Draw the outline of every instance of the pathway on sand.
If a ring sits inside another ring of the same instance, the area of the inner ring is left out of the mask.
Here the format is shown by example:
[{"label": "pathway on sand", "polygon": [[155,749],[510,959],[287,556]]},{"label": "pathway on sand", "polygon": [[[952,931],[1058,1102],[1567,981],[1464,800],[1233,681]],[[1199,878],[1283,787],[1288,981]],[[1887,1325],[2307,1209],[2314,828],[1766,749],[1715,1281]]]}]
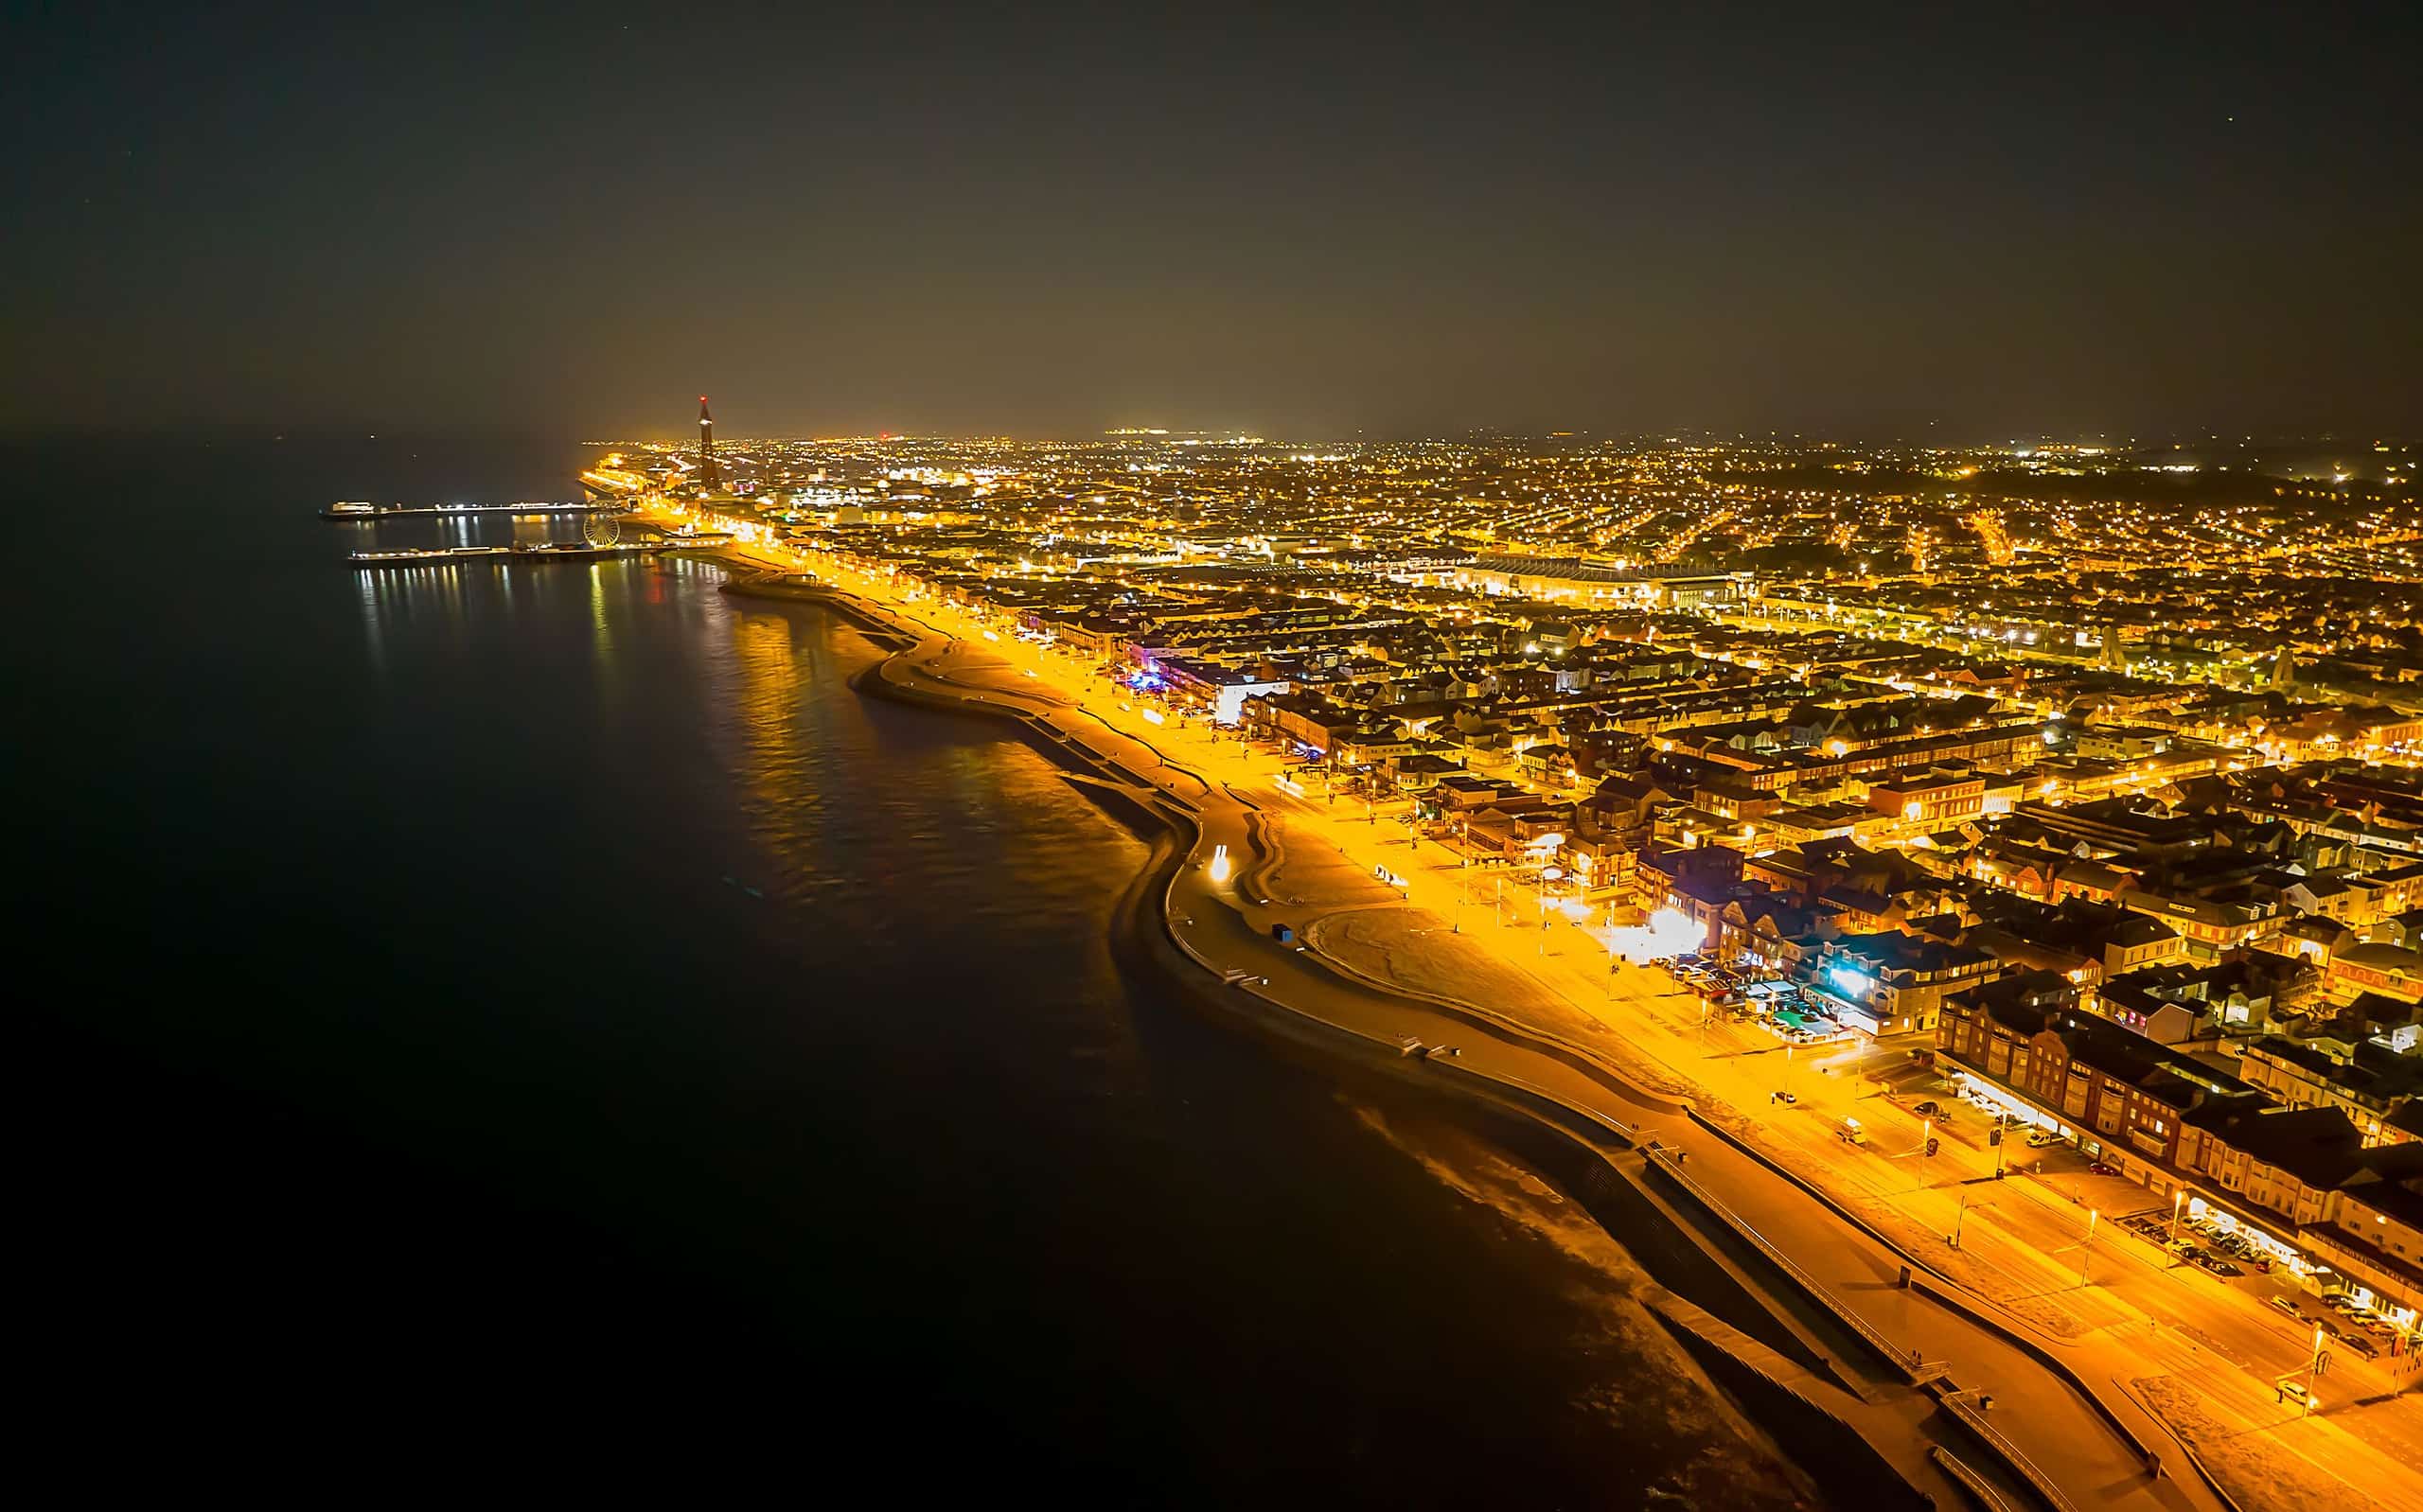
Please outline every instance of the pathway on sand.
[{"label": "pathway on sand", "polygon": [[[2176,1468],[2181,1444],[2146,1406],[2149,1396],[2247,1492],[2288,1484],[2306,1501],[2423,1508],[2422,1444],[2412,1380],[2348,1357],[2333,1369],[2343,1396],[2324,1414],[2301,1419],[2278,1403],[2268,1381],[2298,1362],[2296,1344],[2252,1294],[2189,1273],[2133,1235],[2080,1223],[2089,1202],[2147,1204],[2143,1189],[2087,1177],[2075,1158],[2056,1153],[2046,1176],[1977,1187],[1993,1163],[1974,1129],[1937,1125],[1946,1158],[1919,1165],[1896,1151],[1838,1148],[1830,1132],[1848,1109],[1915,1149],[1919,1116],[1888,1094],[1912,1077],[1831,1057],[1793,1058],[1722,1022],[1710,1026],[1663,975],[1613,964],[1586,931],[1501,929],[1494,900],[1390,825],[1352,823],[1302,794],[1271,788],[1278,767],[1196,731],[1137,730],[1147,719],[1070,665],[1020,644],[999,645],[1043,675],[936,625],[982,628],[943,605],[875,605],[866,612],[909,620],[923,643],[885,672],[935,696],[1017,710],[1166,795],[1201,823],[1200,864],[1224,844],[1234,869],[1222,878],[1190,868],[1172,888],[1172,933],[1207,967],[1249,977],[1244,989],[1387,1043],[1403,1034],[1465,1046],[1465,1065],[1618,1119],[1676,1115],[1672,1097],[1686,1092],[1748,1161],[1729,1203],[1764,1222],[1802,1203],[1826,1215],[1824,1249],[1848,1238],[1868,1265],[1843,1269],[1843,1284],[1873,1286],[1874,1264],[1915,1263],[1963,1307],[1994,1324],[1979,1331],[2000,1344],[2011,1333],[2063,1360],[2113,1416]],[[1457,1002],[1434,1012],[1392,991],[1355,992],[1357,977]],[[1268,938],[1283,923],[1327,958],[1312,963]],[[1742,1116],[1782,1084],[1799,1089],[1802,1106]],[[1717,1138],[1692,1144],[1694,1175],[1707,1175]],[[1822,1203],[1778,1178],[1774,1166],[1827,1192]],[[1526,900],[1508,889],[1507,926],[1522,922]],[[1475,1017],[1505,1026],[1475,1045]],[[1889,1323],[1896,1310],[1880,1300],[1861,1310]],[[1373,865],[1392,873],[1405,893],[1372,879]],[[2030,1360],[2023,1367],[2046,1382],[2059,1379]],[[1943,1238],[1957,1226],[1966,1241],[1954,1252]]]},{"label": "pathway on sand", "polygon": [[[1196,818],[1201,833],[1194,857],[1171,885],[1172,934],[1212,970],[1246,977],[1242,991],[1386,1044],[1406,1036],[1459,1047],[1456,1069],[1531,1091],[1689,1150],[1690,1178],[1795,1260],[1879,1338],[1943,1369],[1959,1387],[1992,1398],[1990,1426],[2061,1485],[2079,1506],[2212,1508],[2221,1504],[2197,1479],[2150,1476],[2137,1448],[2111,1426],[2107,1410],[2182,1468],[2184,1458],[2158,1418],[2115,1388],[2101,1410],[2003,1333],[1922,1292],[1899,1286],[1900,1256],[1744,1152],[1690,1125],[1671,1099],[1640,1087],[1607,1064],[1583,1036],[1597,1037],[1585,1019],[1566,1019],[1572,1039],[1475,1006],[1431,1008],[1362,983],[1272,939],[1275,924],[1302,933],[1341,908],[1395,900],[1376,884],[1345,897],[1306,858],[1266,853],[1279,832],[1263,830],[1257,806],[1140,738],[1113,729],[1073,698],[1044,686],[984,647],[878,605],[864,609],[918,632],[921,643],[885,662],[880,674],[897,688],[938,701],[980,702],[1032,717],[1098,760],[1119,768]],[[1256,857],[1280,861],[1274,876],[1291,890],[1275,899],[1248,889]],[[1222,846],[1237,867],[1220,875],[1209,861]]]}]

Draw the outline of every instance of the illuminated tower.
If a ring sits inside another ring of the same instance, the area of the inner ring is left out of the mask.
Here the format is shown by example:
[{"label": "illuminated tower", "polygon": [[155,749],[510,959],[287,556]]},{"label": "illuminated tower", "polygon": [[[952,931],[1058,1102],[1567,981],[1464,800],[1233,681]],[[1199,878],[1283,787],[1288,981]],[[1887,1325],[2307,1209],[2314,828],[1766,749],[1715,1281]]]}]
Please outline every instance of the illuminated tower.
[{"label": "illuminated tower", "polygon": [[699,421],[700,429],[699,472],[698,483],[701,491],[714,491],[720,482],[714,454],[712,428],[713,424],[706,396],[701,395]]}]

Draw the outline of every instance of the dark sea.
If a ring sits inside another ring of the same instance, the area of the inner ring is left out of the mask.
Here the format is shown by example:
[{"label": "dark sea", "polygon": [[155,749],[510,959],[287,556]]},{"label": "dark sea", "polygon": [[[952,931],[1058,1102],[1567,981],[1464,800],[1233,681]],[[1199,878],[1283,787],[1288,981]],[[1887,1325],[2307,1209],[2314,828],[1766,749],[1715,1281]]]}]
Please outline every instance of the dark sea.
[{"label": "dark sea", "polygon": [[154,1474],[189,1486],[582,1488],[668,1470],[699,1491],[743,1473],[780,1495],[1143,1505],[1642,1506],[1654,1486],[1722,1506],[1755,1453],[1636,1307],[1623,1254],[1543,1183],[1443,1123],[1124,975],[1107,945],[1113,910],[1148,848],[993,726],[863,699],[846,682],[879,653],[838,619],[721,597],[715,567],[680,562],[353,572],[349,549],[579,535],[576,517],[353,525],[313,518],[327,501],[569,499],[581,448],[385,437],[20,445],[6,453],[15,553],[8,593],[10,994],[28,1028],[11,1057],[15,1374],[39,1405],[17,1433],[100,1486]]}]

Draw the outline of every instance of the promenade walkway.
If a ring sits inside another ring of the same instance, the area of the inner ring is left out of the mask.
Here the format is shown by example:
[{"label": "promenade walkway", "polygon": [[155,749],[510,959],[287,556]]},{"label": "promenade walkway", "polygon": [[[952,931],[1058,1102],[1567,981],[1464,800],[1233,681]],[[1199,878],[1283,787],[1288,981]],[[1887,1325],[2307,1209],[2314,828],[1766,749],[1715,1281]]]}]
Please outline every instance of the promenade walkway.
[{"label": "promenade walkway", "polygon": [[[2124,1398],[2100,1409],[2018,1345],[1954,1307],[1899,1284],[1901,1260],[1878,1240],[1732,1145],[1693,1126],[1672,1100],[1634,1089],[1618,1072],[1553,1053],[1516,1024],[1478,1029],[1467,1013],[1431,1007],[1363,985],[1272,938],[1275,923],[1300,931],[1335,905],[1271,900],[1239,890],[1255,854],[1251,803],[1146,741],[1113,728],[1066,694],[1041,685],[983,647],[917,622],[929,638],[886,664],[881,674],[900,687],[941,700],[979,700],[1037,718],[1196,816],[1202,833],[1194,858],[1172,885],[1172,931],[1190,953],[1215,970],[1246,976],[1245,992],[1388,1045],[1406,1037],[1458,1046],[1459,1069],[1539,1093],[1688,1150],[1691,1181],[1783,1252],[1878,1337],[1919,1361],[1937,1362],[1958,1387],[1992,1398],[1991,1424],[2016,1450],[2060,1482],[2071,1502],[2081,1507],[2214,1509],[2222,1505],[2187,1468],[2184,1452],[2170,1456],[2173,1475],[2152,1475],[2141,1451],[2104,1415],[2113,1410],[2145,1440],[2168,1447],[2170,1434],[2149,1411]],[[1239,865],[1223,877],[1206,863],[1222,845]]]},{"label": "promenade walkway", "polygon": [[[1456,1065],[1688,1149],[1692,1181],[1790,1256],[1871,1330],[1945,1366],[1969,1415],[1988,1396],[1991,1427],[2021,1455],[2060,1480],[2077,1505],[2217,1506],[2171,1424],[2197,1423],[2207,1453],[2220,1445],[2237,1486],[2277,1488],[2249,1503],[2423,1508],[2423,1484],[2407,1450],[2414,1401],[2380,1387],[2342,1406],[2350,1425],[2286,1414],[2262,1383],[2281,1328],[2236,1292],[2195,1298],[2142,1242],[2108,1229],[2095,1251],[2096,1286],[2068,1276],[2083,1184],[2005,1182],[1961,1199],[1985,1152],[1967,1131],[1950,1132],[1943,1176],[1901,1187],[1906,1163],[1871,1158],[1864,1168],[1825,1148],[1829,1101],[1878,1097],[1844,1065],[1778,1067],[1771,1051],[1689,1023],[1661,977],[1632,969],[1608,976],[1583,931],[1560,927],[1533,961],[1494,941],[1481,973],[1472,950],[1404,948],[1404,939],[1483,932],[1494,910],[1457,907],[1461,882],[1414,864],[1409,846],[1272,787],[1276,765],[1191,731],[1154,730],[1072,664],[1022,646],[959,638],[972,626],[937,605],[868,607],[920,637],[918,646],[883,666],[885,677],[932,698],[988,702],[1076,743],[1197,819],[1202,843],[1169,895],[1172,935],[1208,968],[1246,978],[1238,989],[1387,1046],[1407,1036],[1461,1049]],[[1758,1102],[1779,1069],[1811,1096],[1811,1117],[1742,1119],[1721,1100]],[[1921,1289],[1902,1289],[1900,1269],[1965,1216],[1963,1249],[1918,1257]],[[1278,923],[1335,952],[1336,960],[1314,959],[1271,939]],[[1370,856],[1406,875],[1404,893],[1370,877]],[[1727,1126],[1724,1137],[1689,1120],[1683,1095]],[[1777,1161],[1826,1188],[1825,1201],[1777,1174]],[[2167,1476],[2148,1476],[2140,1449],[2160,1454]],[[1371,936],[1341,950],[1340,920]],[[2059,1357],[2094,1401],[2043,1363]],[[1915,1117],[1880,1099],[1860,1110]]]}]

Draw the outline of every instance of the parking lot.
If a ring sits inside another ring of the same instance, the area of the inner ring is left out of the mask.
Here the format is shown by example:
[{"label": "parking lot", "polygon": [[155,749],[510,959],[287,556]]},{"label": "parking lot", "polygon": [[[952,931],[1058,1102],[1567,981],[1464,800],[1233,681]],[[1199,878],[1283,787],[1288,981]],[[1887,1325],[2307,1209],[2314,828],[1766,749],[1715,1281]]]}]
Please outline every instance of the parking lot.
[{"label": "parking lot", "polygon": [[1831,1014],[1820,996],[1786,980],[1734,969],[1694,953],[1660,963],[1677,982],[1704,995],[1713,1010],[1725,1012],[1738,1022],[1757,1025],[1786,1044],[1804,1047],[1848,1040],[1855,1031]]}]

